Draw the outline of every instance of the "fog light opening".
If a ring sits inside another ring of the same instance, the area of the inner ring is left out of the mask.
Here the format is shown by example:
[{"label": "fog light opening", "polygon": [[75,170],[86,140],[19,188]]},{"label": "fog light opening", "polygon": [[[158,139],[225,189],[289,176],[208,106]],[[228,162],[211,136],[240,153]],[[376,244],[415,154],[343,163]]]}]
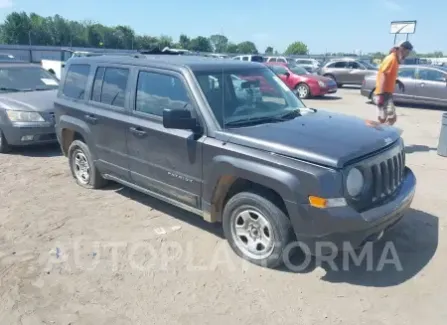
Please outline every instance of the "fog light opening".
[{"label": "fog light opening", "polygon": [[34,137],[33,135],[25,135],[27,136],[22,136],[21,139],[21,141],[25,142],[27,141],[31,141],[35,138]]}]

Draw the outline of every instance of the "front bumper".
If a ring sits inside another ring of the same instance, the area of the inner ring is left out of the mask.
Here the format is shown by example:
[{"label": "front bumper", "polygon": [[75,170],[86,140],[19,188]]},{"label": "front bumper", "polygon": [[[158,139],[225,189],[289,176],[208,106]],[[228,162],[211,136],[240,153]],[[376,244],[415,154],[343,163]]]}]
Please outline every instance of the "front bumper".
[{"label": "front bumper", "polygon": [[6,125],[2,125],[1,128],[8,144],[14,146],[20,146],[42,144],[53,143],[57,142],[55,131],[54,124],[47,122],[42,123],[15,123]]},{"label": "front bumper", "polygon": [[405,169],[405,177],[399,189],[393,195],[390,199],[383,204],[363,212],[358,212],[349,206],[336,208],[320,209],[307,205],[300,208],[300,218],[292,218],[293,225],[298,241],[306,245],[314,256],[325,252],[321,250],[328,246],[323,243],[331,243],[331,247],[335,247],[339,250],[343,250],[347,248],[359,248],[367,242],[379,239],[383,233],[400,221],[404,214],[411,204],[415,193],[416,183],[416,178],[412,171],[408,168]]},{"label": "front bumper", "polygon": [[322,87],[319,85],[314,85],[312,88],[311,86],[311,91],[313,96],[322,96],[328,94],[333,94],[337,92],[338,88],[335,82],[331,83],[329,83],[325,86],[327,87]]}]

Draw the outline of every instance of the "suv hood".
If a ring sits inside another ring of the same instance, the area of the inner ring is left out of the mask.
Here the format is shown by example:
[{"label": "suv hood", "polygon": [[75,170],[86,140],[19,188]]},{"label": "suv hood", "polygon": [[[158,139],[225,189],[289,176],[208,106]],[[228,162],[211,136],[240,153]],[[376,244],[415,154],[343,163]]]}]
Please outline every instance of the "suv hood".
[{"label": "suv hood", "polygon": [[321,111],[314,113],[309,113],[288,121],[258,125],[250,127],[236,128],[227,131],[228,142],[259,149],[310,162],[334,168],[341,168],[352,160],[372,153],[390,145],[400,138],[400,132],[396,128],[384,125],[376,126],[370,124],[365,120],[350,116]]},{"label": "suv hood", "polygon": [[53,90],[37,91],[22,92],[6,93],[0,93],[0,106],[7,109],[14,110],[28,111],[47,112],[53,111],[54,102],[57,96],[57,89]]}]

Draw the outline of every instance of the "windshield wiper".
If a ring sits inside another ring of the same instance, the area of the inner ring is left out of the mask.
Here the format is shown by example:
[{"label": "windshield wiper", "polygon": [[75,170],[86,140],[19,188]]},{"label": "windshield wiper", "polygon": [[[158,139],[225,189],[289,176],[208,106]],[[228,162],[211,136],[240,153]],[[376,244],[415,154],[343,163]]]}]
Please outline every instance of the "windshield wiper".
[{"label": "windshield wiper", "polygon": [[275,117],[265,117],[261,118],[252,118],[240,119],[238,120],[225,123],[225,126],[244,126],[260,124],[272,122],[278,122],[283,121]]},{"label": "windshield wiper", "polygon": [[17,92],[21,92],[32,91],[32,89],[26,88],[28,89],[23,89],[8,87],[0,87],[0,91],[4,91]]},{"label": "windshield wiper", "polygon": [[33,90],[36,91],[43,91],[52,90],[56,88],[42,87],[37,87]]},{"label": "windshield wiper", "polygon": [[280,116],[276,118],[278,118],[282,120],[294,119],[295,118],[301,116],[300,110],[299,109],[295,109]]},{"label": "windshield wiper", "polygon": [[267,123],[283,122],[292,119],[301,115],[298,110],[295,110],[279,116],[271,116],[255,118],[250,118],[242,119],[226,123],[225,122],[225,126],[244,126],[260,124]]}]

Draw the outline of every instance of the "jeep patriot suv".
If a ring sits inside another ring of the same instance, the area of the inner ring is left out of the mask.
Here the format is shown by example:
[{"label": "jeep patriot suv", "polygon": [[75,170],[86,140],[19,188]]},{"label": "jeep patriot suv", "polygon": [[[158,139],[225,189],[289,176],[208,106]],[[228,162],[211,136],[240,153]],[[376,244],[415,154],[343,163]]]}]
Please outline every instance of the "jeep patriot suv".
[{"label": "jeep patriot suv", "polygon": [[399,132],[393,127],[376,125],[354,117],[307,108],[293,92],[268,68],[259,63],[188,56],[159,55],[136,58],[106,56],[72,59],[67,63],[55,103],[57,137],[77,184],[87,188],[99,188],[109,180],[117,182],[202,216],[208,222],[222,222],[224,234],[233,250],[240,256],[254,263],[268,267],[278,267],[284,260],[289,244],[297,242],[308,247],[311,254],[320,254],[317,243],[324,241],[332,243],[340,250],[347,241],[355,248],[381,237],[384,232],[400,220],[413,199],[416,183],[415,175],[405,165],[404,144]]}]

